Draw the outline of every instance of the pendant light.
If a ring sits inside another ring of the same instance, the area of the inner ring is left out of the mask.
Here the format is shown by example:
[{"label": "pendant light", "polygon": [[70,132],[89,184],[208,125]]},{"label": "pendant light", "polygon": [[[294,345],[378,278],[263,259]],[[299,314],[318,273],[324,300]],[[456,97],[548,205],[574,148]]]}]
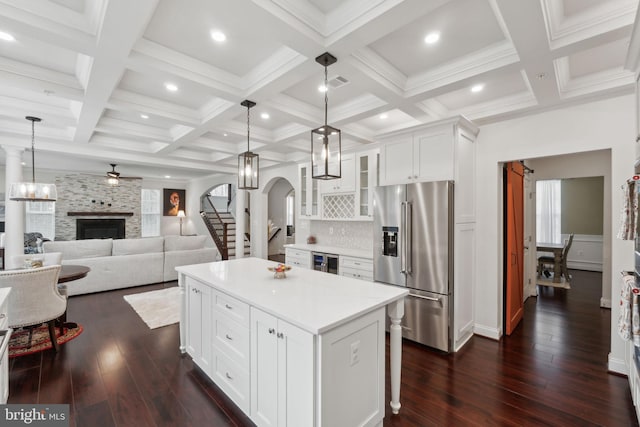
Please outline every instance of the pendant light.
[{"label": "pendant light", "polygon": [[250,139],[249,110],[257,104],[247,99],[240,104],[247,108],[247,151],[238,155],[238,189],[251,190],[259,188],[259,158],[258,154],[251,152],[249,147]]},{"label": "pendant light", "polygon": [[32,166],[32,181],[28,182],[12,183],[10,188],[9,197],[10,200],[19,201],[50,202],[55,202],[57,198],[57,192],[55,184],[50,184],[36,183],[35,178],[35,122],[40,122],[41,118],[30,116],[24,117],[31,122],[32,132],[31,148]]},{"label": "pendant light", "polygon": [[341,131],[338,129],[327,124],[328,99],[328,90],[327,67],[337,61],[334,56],[327,52],[316,58],[316,62],[324,66],[324,91],[325,95],[324,116],[324,125],[311,131],[312,178],[326,180],[341,178]]},{"label": "pendant light", "polygon": [[107,174],[107,183],[112,186],[118,186],[120,173],[115,171],[116,164],[110,164],[112,167],[112,171],[108,171]]}]

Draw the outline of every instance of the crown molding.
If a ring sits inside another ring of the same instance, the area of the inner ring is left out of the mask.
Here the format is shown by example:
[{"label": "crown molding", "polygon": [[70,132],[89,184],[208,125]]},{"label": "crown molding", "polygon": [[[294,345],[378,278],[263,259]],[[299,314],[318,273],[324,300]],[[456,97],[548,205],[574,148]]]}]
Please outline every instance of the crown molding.
[{"label": "crown molding", "polygon": [[398,96],[403,96],[407,83],[407,77],[395,67],[371,49],[372,48],[364,47],[353,53],[347,60],[351,65]]},{"label": "crown molding", "polygon": [[628,85],[632,86],[635,85],[635,77],[634,73],[621,67],[574,78],[571,77],[569,64],[567,56],[554,60],[554,67],[557,77],[558,92],[561,99],[567,99],[579,96],[587,95],[610,89],[620,88]]}]

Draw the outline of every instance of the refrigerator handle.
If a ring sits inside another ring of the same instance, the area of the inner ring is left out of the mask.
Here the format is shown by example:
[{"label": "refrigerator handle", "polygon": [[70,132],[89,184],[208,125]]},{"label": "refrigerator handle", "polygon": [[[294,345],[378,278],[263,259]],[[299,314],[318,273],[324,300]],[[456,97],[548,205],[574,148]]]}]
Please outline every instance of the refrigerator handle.
[{"label": "refrigerator handle", "polygon": [[412,216],[412,202],[406,202],[406,208],[405,215],[406,213],[405,226],[405,236],[406,252],[405,250],[406,261],[405,261],[407,273],[410,274],[412,273]]},{"label": "refrigerator handle", "polygon": [[406,274],[408,273],[407,269],[407,265],[406,258],[407,260],[406,231],[406,222],[407,204],[406,200],[401,203],[401,213],[400,217],[401,225],[401,232],[400,237],[401,241],[400,250],[400,261],[401,273]]}]

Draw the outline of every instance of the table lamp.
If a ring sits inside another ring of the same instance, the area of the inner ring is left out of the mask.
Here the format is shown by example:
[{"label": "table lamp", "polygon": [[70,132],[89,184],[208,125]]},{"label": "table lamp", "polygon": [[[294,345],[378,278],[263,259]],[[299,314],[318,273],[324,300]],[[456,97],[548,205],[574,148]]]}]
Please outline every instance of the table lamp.
[{"label": "table lamp", "polygon": [[183,222],[183,218],[186,216],[184,210],[179,210],[177,214],[177,217],[179,217],[180,223],[180,236],[184,235],[183,234],[182,230]]}]

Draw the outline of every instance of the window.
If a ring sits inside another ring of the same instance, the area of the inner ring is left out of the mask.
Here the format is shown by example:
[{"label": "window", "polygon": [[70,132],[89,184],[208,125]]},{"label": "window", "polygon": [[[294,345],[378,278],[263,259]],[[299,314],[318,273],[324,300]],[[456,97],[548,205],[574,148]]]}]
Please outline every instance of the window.
[{"label": "window", "polygon": [[55,202],[27,202],[25,205],[25,232],[38,232],[42,234],[45,239],[54,240],[55,234]]},{"label": "window", "polygon": [[562,243],[561,236],[561,180],[545,180],[536,182],[536,234],[537,242],[554,243]]},{"label": "window", "polygon": [[142,189],[141,198],[141,237],[161,236],[161,222],[162,218],[161,199],[161,190],[157,189]]}]

